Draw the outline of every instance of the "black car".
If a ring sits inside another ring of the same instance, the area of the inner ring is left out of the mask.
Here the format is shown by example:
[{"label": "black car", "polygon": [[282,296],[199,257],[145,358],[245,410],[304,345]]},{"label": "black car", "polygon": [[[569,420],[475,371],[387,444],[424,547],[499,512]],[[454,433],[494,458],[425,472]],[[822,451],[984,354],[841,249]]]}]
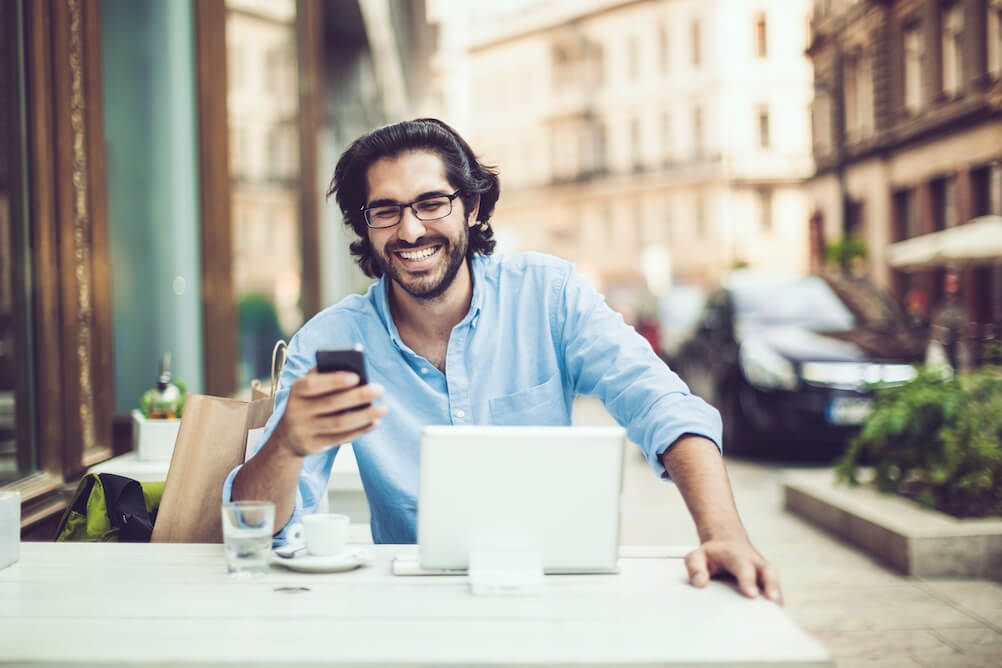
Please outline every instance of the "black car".
[{"label": "black car", "polygon": [[682,345],[675,368],[694,392],[718,407],[723,417],[725,451],[827,457],[838,454],[870,410],[875,384],[908,382],[915,374],[914,363],[921,361],[923,345],[908,329],[904,316],[892,301],[864,280],[836,275],[784,276],[745,270],[732,273],[723,287],[709,297],[694,334]]}]

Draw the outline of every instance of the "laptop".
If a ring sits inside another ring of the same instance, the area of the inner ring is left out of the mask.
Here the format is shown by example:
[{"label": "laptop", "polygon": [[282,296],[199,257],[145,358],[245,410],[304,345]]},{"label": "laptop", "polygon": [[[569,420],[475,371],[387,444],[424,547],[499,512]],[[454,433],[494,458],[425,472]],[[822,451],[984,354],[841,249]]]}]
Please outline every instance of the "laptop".
[{"label": "laptop", "polygon": [[487,555],[504,560],[506,554],[538,559],[544,573],[608,573],[617,571],[625,430],[619,427],[565,427],[429,426],[422,432],[418,513],[418,565],[423,572],[463,572],[469,567],[471,555]]}]

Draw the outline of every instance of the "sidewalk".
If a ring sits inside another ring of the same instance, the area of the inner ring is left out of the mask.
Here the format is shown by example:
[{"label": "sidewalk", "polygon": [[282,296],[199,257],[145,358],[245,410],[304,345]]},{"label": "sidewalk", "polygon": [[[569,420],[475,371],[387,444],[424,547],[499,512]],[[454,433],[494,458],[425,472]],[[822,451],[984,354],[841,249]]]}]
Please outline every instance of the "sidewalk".
[{"label": "sidewalk", "polygon": [[[749,461],[728,460],[728,468],[741,517],[756,548],[780,570],[787,609],[796,621],[829,649],[840,668],[857,666],[918,668],[1002,666],[1002,583],[973,579],[927,579],[903,577],[783,510],[781,489],[782,469]],[[675,487],[657,480],[637,449],[627,450],[624,485],[622,543],[626,545],[662,544],[695,545],[697,540],[692,521]],[[579,399],[576,424],[604,424],[610,420],[600,403]]]}]

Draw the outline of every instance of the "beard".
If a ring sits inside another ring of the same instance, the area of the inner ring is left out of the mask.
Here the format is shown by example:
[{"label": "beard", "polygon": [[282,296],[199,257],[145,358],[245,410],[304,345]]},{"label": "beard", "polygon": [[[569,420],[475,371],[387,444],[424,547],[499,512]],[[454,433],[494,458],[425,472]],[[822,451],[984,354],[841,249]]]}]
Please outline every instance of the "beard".
[{"label": "beard", "polygon": [[[468,247],[468,228],[463,224],[459,238],[451,239],[442,236],[434,237],[422,237],[413,244],[402,242],[387,245],[381,253],[374,250],[374,256],[381,270],[405,291],[412,296],[420,299],[431,300],[438,298],[451,286],[466,259]],[[442,257],[435,266],[419,275],[413,274],[399,268],[392,257],[395,252],[425,245],[429,243],[440,244]]]}]

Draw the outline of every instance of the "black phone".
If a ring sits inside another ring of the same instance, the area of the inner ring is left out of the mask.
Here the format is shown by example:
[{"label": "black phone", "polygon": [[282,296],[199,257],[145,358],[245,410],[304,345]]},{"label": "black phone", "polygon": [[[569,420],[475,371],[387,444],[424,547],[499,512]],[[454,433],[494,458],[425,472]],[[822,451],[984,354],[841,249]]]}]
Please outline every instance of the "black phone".
[{"label": "black phone", "polygon": [[348,371],[356,373],[360,379],[360,385],[368,384],[364,356],[364,349],[360,344],[348,349],[318,350],[316,354],[317,370],[323,373],[341,371]]}]

